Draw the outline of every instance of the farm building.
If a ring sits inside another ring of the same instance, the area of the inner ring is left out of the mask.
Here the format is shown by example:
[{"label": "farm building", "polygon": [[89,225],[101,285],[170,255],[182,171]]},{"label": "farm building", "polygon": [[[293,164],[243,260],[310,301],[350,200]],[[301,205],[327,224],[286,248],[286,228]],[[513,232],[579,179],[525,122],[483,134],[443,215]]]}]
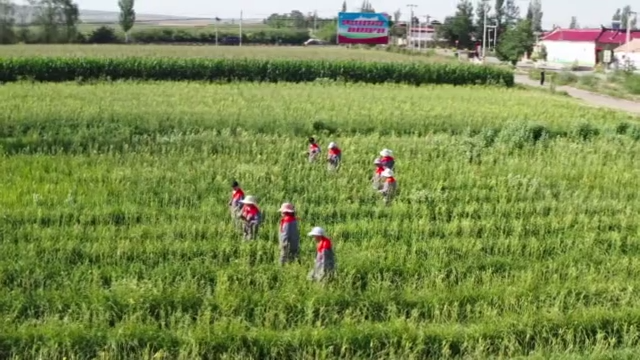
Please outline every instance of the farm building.
[{"label": "farm building", "polygon": [[[626,42],[626,30],[622,29],[608,28],[602,27],[598,29],[564,29],[558,28],[548,33],[542,37],[539,44],[545,46],[547,54],[547,61],[556,63],[567,64],[572,64],[576,63],[580,66],[593,66],[600,62],[601,58],[601,53],[605,50],[613,50]],[[640,39],[640,30],[631,30],[631,39]]]},{"label": "farm building", "polygon": [[623,62],[627,59],[629,59],[633,65],[637,67],[640,63],[640,39],[637,38],[619,47],[614,50],[615,57],[620,61]]}]

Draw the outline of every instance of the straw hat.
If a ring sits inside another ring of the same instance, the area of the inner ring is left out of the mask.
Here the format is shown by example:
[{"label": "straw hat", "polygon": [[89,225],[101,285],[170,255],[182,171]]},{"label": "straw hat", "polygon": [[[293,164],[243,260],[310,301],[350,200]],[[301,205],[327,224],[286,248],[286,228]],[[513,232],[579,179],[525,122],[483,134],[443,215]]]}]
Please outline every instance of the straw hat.
[{"label": "straw hat", "polygon": [[244,200],[240,201],[243,204],[257,205],[257,200],[255,197],[255,196],[248,195]]},{"label": "straw hat", "polygon": [[323,228],[319,227],[314,227],[308,234],[308,236],[324,236],[325,234],[325,232]]},{"label": "straw hat", "polygon": [[280,208],[279,211],[282,213],[286,212],[289,213],[294,213],[295,211],[293,204],[289,203],[283,203]]}]

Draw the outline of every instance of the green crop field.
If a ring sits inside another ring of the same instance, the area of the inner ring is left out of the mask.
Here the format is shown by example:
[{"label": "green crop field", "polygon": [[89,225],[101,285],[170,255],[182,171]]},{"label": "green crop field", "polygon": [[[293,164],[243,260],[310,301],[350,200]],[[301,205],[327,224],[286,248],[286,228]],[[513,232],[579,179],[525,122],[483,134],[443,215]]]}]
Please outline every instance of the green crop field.
[{"label": "green crop field", "polygon": [[167,45],[31,45],[7,45],[0,47],[0,57],[62,56],[90,56],[113,57],[135,56],[148,57],[195,57],[218,58],[251,58],[274,59],[350,60],[369,61],[404,62],[451,62],[451,58],[437,55],[426,56],[406,55],[380,50],[352,49],[334,46],[306,47],[280,46],[217,46],[213,45],[205,46]]},{"label": "green crop field", "polygon": [[[154,46],[39,46],[0,46],[0,57],[46,55],[95,57],[91,59],[25,59],[0,61],[0,78],[10,82],[0,88],[0,359],[485,359],[637,359],[640,355],[640,207],[638,157],[640,150],[640,121],[631,115],[584,106],[566,97],[508,87],[390,84],[418,78],[434,82],[513,84],[507,70],[453,65],[304,62],[313,59],[405,61],[419,58],[384,52],[327,48],[261,48]],[[323,285],[306,280],[316,252],[313,240],[303,237],[301,263],[281,267],[278,262],[278,208],[285,200],[295,203],[303,235],[314,226],[323,226],[333,240],[338,262],[337,280]],[[257,240],[247,243],[231,222],[227,204],[235,178],[248,194],[257,196],[265,218]],[[394,150],[400,194],[388,207],[370,185],[374,159],[383,147]],[[324,164],[307,164],[305,156],[307,136],[317,136],[323,149],[333,140],[343,149],[343,166],[338,173],[327,173]],[[297,62],[172,60],[168,57],[297,58]],[[265,82],[207,83],[199,80],[243,77]],[[181,82],[143,81],[139,79],[175,79]],[[146,59],[103,59],[138,55]]]},{"label": "green crop field", "polygon": [[[585,107],[562,97],[514,89],[472,87],[335,84],[233,84],[101,82],[48,84],[16,83],[0,86],[3,108],[0,123],[0,357],[22,359],[193,359],[199,357],[229,359],[287,359],[564,358],[637,359],[640,342],[640,197],[637,190],[640,125],[628,115]],[[277,259],[278,206],[285,200],[297,205],[302,233],[317,225],[325,227],[334,242],[338,263],[338,280],[325,285],[305,280],[314,258],[314,241],[304,238],[301,264],[279,267]],[[226,204],[232,179],[237,179],[248,194],[257,195],[266,218],[258,240],[246,243],[231,225]],[[400,196],[387,208],[369,185],[373,158],[384,147],[394,150]],[[328,174],[322,164],[307,165],[304,155],[307,135],[317,135],[324,149],[333,140],[344,149],[344,165],[338,174]]]}]

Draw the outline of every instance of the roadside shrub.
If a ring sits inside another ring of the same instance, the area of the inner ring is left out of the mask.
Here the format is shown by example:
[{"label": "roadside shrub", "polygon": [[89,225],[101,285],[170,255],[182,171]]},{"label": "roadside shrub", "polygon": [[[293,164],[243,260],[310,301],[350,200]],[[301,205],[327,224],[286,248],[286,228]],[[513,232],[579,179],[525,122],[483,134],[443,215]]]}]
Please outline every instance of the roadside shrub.
[{"label": "roadside shrub", "polygon": [[91,32],[87,38],[87,43],[102,44],[115,43],[119,42],[115,29],[105,26],[101,26]]},{"label": "roadside shrub", "polygon": [[632,74],[631,75],[627,75],[624,79],[623,85],[626,90],[630,93],[634,95],[639,95],[640,93],[640,75]]},{"label": "roadside shrub", "polygon": [[101,78],[109,78],[113,80],[190,81],[213,81],[288,82],[312,82],[320,78],[350,82],[375,83],[404,83],[413,85],[434,84],[468,85],[481,84],[504,85],[510,87],[514,84],[513,72],[499,67],[480,66],[465,64],[385,63],[379,62],[295,60],[238,59],[201,59],[132,57],[128,58],[25,57],[0,59],[0,82],[11,82],[28,76],[36,81],[51,82],[72,81],[79,78],[85,80]]}]

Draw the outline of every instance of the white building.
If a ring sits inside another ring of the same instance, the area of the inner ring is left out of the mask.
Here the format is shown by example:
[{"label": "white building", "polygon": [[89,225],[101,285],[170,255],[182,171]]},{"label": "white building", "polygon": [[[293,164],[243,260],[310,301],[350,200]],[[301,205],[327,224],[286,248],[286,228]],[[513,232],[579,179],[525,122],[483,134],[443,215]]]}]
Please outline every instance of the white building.
[{"label": "white building", "polygon": [[547,54],[547,62],[569,65],[576,64],[580,66],[595,66],[597,57],[597,51],[596,46],[597,40],[603,31],[603,29],[562,29],[558,28],[543,36],[539,43],[545,47]]}]

